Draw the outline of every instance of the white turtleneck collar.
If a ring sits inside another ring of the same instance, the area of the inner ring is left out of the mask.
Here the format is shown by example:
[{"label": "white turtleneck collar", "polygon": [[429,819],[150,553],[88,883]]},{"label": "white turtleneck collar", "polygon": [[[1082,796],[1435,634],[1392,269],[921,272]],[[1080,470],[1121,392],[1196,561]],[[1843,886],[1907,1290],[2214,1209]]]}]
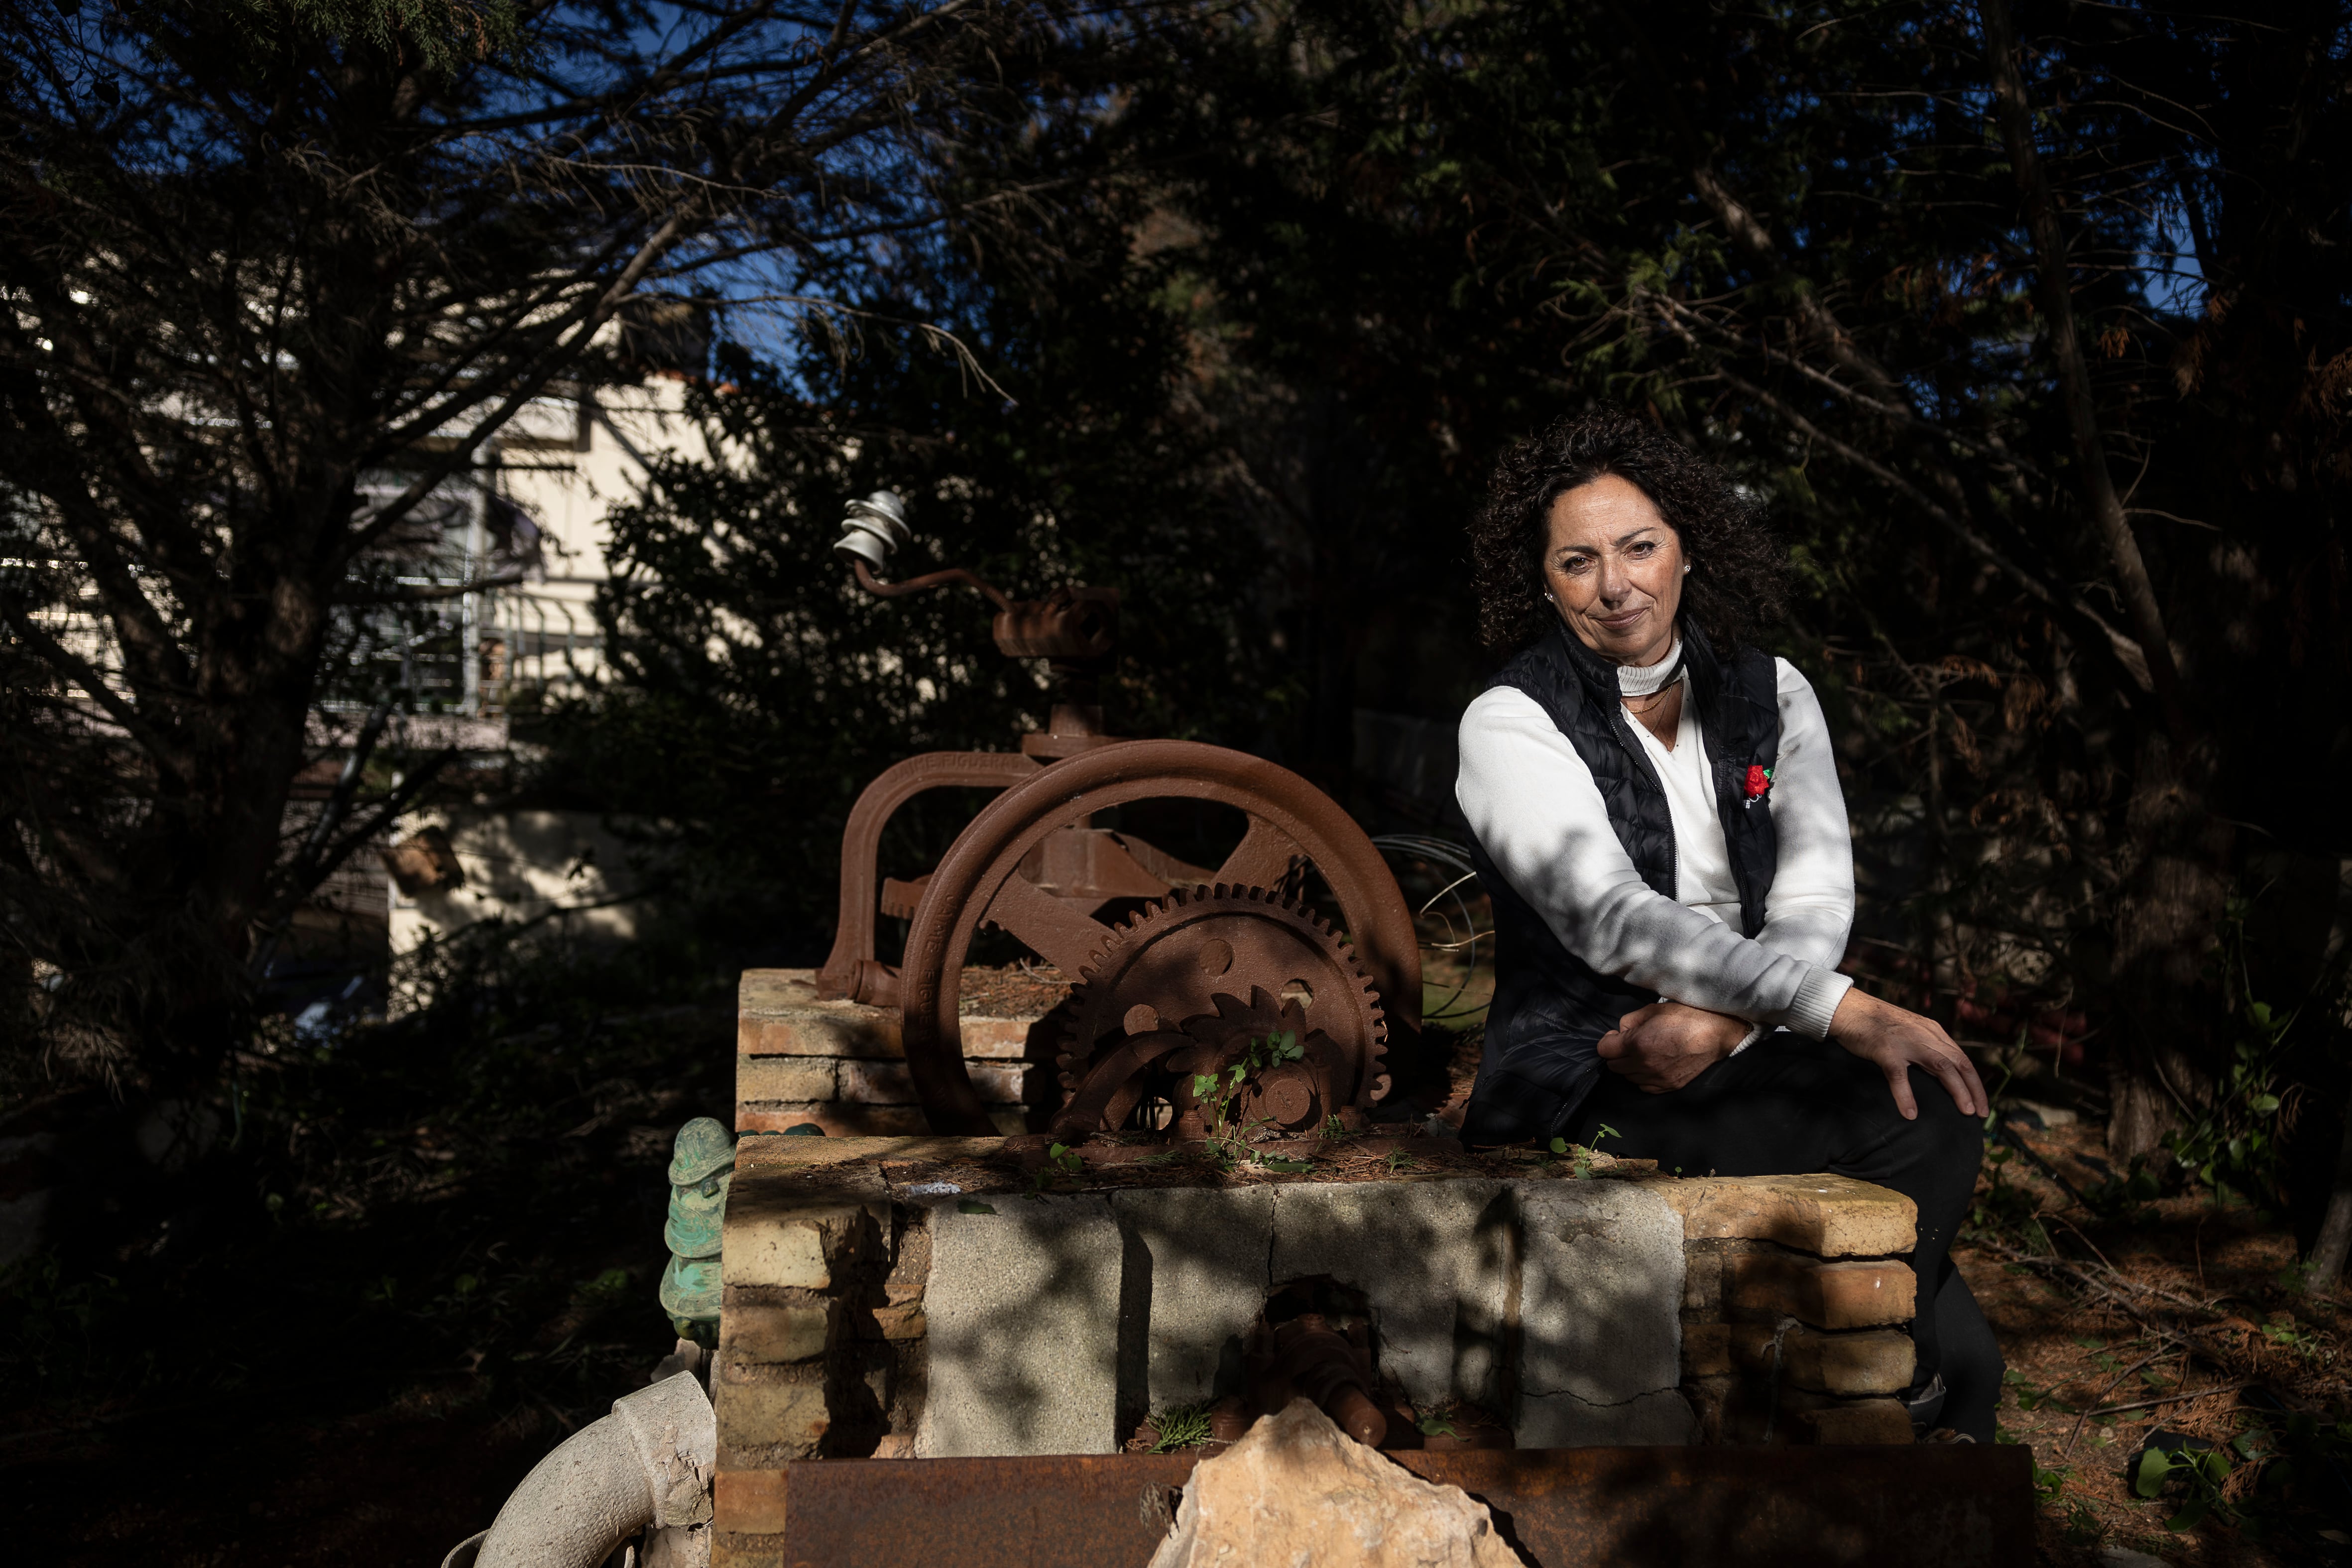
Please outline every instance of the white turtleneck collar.
[{"label": "white turtleneck collar", "polygon": [[1622,697],[1648,696],[1660,691],[1678,679],[1682,671],[1683,642],[1678,635],[1666,656],[1655,663],[1647,667],[1617,666],[1616,672],[1619,689]]}]

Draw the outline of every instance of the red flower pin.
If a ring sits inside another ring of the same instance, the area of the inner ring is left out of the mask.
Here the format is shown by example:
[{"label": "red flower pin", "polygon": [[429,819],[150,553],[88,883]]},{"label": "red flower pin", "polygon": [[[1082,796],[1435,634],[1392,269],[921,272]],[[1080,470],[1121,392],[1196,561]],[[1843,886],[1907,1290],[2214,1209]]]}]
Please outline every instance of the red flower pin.
[{"label": "red flower pin", "polygon": [[1749,804],[1766,795],[1771,784],[1771,770],[1759,764],[1751,764],[1747,770],[1744,782],[1745,794]]}]

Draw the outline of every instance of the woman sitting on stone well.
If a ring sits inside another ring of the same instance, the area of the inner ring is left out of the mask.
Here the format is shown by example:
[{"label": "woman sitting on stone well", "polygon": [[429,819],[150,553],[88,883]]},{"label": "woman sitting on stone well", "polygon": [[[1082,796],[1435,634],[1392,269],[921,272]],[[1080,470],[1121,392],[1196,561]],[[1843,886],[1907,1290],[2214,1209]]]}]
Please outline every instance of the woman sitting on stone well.
[{"label": "woman sitting on stone well", "polygon": [[1472,533],[1483,642],[1511,658],[1462,719],[1458,787],[1498,927],[1497,982],[1463,1137],[1479,1146],[1559,1136],[1697,1176],[1834,1172],[1898,1190],[1917,1204],[1918,1381],[1905,1399],[1921,1433],[1990,1442],[2001,1372],[1998,1345],[1948,1251],[1974,1189],[1988,1098],[1969,1061],[1936,1022],[1867,994],[1839,971],[1855,908],[1849,825],[1823,712],[1803,676],[1747,640],[1781,608],[1781,559],[1756,512],[1721,472],[1635,418],[1604,412],[1570,417],[1503,458]]}]

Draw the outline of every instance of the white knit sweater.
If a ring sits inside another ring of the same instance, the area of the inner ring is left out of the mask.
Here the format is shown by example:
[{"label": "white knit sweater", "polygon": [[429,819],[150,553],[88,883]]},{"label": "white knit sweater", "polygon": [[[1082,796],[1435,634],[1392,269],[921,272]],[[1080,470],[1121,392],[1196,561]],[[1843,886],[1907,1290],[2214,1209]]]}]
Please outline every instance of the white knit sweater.
[{"label": "white knit sweater", "polygon": [[1811,686],[1786,660],[1776,660],[1782,736],[1769,794],[1754,807],[1772,812],[1779,854],[1763,930],[1753,941],[1739,935],[1726,841],[1707,790],[1702,742],[1689,700],[1671,752],[1627,716],[1667,789],[1677,848],[1676,898],[1650,889],[1610,826],[1600,791],[1574,746],[1533,699],[1514,688],[1494,687],[1469,704],[1460,725],[1457,799],[1482,847],[1508,884],[1541,916],[1566,949],[1597,971],[1688,1005],[1821,1038],[1852,980],[1837,972],[1852,926],[1854,895],[1850,830],[1825,721]]}]

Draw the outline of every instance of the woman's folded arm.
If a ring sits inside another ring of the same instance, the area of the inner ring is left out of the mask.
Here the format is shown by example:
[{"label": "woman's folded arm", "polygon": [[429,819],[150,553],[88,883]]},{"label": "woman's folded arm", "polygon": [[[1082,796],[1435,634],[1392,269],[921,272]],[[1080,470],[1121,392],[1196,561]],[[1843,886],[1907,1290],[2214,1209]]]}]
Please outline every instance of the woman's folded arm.
[{"label": "woman's folded arm", "polygon": [[[1849,981],[1828,965],[1740,933],[1647,887],[1609,826],[1602,798],[1580,754],[1533,700],[1514,689],[1498,686],[1472,702],[1461,723],[1457,799],[1482,847],[1503,878],[1541,917],[1566,949],[1599,971],[1692,1005],[1822,1037]],[[1791,903],[1786,937],[1821,952],[1829,936],[1819,910]]]}]

